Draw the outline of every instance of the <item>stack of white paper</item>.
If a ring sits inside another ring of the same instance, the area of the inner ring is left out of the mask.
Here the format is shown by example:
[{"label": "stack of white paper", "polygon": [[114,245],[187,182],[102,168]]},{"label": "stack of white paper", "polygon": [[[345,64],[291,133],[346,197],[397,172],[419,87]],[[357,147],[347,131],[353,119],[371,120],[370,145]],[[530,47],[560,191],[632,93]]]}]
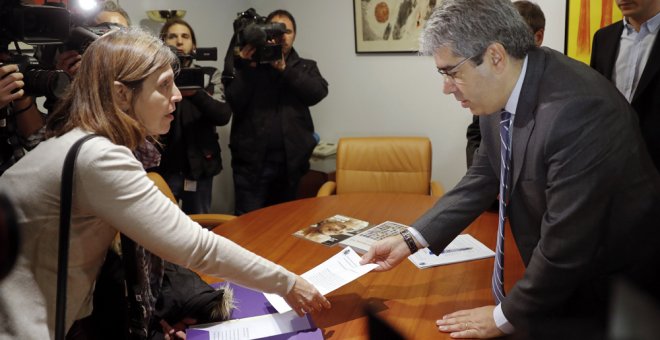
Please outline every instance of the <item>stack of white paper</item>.
[{"label": "stack of white paper", "polygon": [[246,318],[226,321],[216,324],[198,325],[191,328],[207,331],[210,340],[228,339],[235,340],[243,340],[256,339],[305,330],[312,328],[310,321],[307,317],[298,317],[292,310],[291,312],[279,314],[269,314]]},{"label": "stack of white paper", "polygon": [[433,254],[428,248],[421,249],[414,254],[410,255],[408,259],[419,268],[425,268],[442,265],[479,259],[495,256],[494,252],[469,234],[461,234],[454,239],[445,249],[443,252],[438,255]]}]

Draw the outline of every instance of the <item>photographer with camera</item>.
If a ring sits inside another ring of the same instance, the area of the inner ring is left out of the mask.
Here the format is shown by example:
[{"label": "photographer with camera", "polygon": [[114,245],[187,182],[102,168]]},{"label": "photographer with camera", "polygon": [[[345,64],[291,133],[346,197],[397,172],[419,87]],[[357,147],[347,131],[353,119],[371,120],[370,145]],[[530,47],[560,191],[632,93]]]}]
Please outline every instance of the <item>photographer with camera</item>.
[{"label": "photographer with camera", "polygon": [[[166,181],[177,199],[182,201],[182,210],[189,214],[197,214],[208,213],[211,206],[213,177],[222,171],[221,153],[216,126],[224,126],[229,122],[232,113],[229,105],[225,102],[224,91],[221,81],[221,74],[214,68],[210,68],[210,81],[207,87],[182,90],[183,98],[177,105],[170,131],[162,137],[161,163],[157,171]],[[197,42],[194,31],[188,22],[178,18],[167,21],[160,31],[160,38],[168,45],[175,48],[180,60],[182,69],[180,75],[194,66],[192,62],[196,54]],[[177,86],[182,86],[176,77]]]},{"label": "photographer with camera", "polygon": [[23,88],[25,84],[23,80],[24,76],[19,70],[19,66],[15,64],[5,64],[10,58],[8,51],[0,51],[0,175],[25,154],[25,150],[31,150],[42,140],[45,118],[42,112],[37,108],[34,97],[26,94]]},{"label": "photographer with camera", "polygon": [[[328,94],[328,83],[321,75],[315,61],[299,57],[293,46],[297,32],[295,20],[287,10],[275,10],[264,21],[251,9],[241,14],[234,24],[238,51],[229,70],[224,71],[232,75],[225,81],[226,95],[234,113],[231,131],[230,143],[235,191],[235,213],[239,215],[266,206],[295,199],[299,181],[309,168],[309,159],[317,142],[314,137],[314,128],[309,107],[318,103]],[[281,46],[281,53],[273,60],[268,59],[277,44]]]},{"label": "photographer with camera", "polygon": [[[126,11],[114,2],[110,1],[103,1],[98,13],[85,23],[93,27],[103,24],[112,25],[125,28],[130,27],[130,17]],[[77,50],[67,50],[56,55],[55,58],[56,68],[64,71],[72,77],[75,75],[80,65],[81,53]]]}]

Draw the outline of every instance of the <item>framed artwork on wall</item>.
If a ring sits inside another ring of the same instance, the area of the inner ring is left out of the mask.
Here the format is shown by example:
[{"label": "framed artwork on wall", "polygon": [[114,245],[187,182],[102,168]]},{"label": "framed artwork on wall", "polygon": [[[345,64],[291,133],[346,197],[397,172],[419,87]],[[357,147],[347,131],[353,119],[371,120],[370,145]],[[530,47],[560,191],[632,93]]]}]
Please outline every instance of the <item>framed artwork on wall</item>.
[{"label": "framed artwork on wall", "polygon": [[353,0],[354,6],[355,48],[356,53],[403,52],[418,52],[419,37],[422,30],[433,9],[440,0]]},{"label": "framed artwork on wall", "polygon": [[598,29],[622,19],[622,15],[616,4],[615,0],[567,0],[566,8],[567,12],[566,25],[565,54],[589,65],[590,59],[593,36]]}]

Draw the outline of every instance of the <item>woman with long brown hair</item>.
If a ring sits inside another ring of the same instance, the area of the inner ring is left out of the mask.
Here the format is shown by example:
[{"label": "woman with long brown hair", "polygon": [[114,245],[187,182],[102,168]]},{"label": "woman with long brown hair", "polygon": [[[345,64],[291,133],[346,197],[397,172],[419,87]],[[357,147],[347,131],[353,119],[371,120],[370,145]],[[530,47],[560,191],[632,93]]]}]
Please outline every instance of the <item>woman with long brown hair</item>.
[{"label": "woman with long brown hair", "polygon": [[90,45],[83,56],[78,74],[61,103],[48,122],[47,133],[51,137],[29,153],[0,178],[0,190],[10,193],[22,231],[21,251],[15,270],[0,286],[0,306],[18,316],[8,328],[19,338],[47,338],[53,336],[55,313],[61,171],[65,155],[74,142],[89,134],[101,135],[86,142],[79,153],[74,172],[66,316],[66,329],[70,328],[74,321],[90,315],[94,283],[109,245],[118,231],[124,234],[165,260],[259,290],[282,295],[298,314],[330,307],[329,302],[309,283],[285,269],[246,250],[234,243],[203,228],[194,222],[156,188],[132,153],[145,139],[168,131],[175,105],[181,98],[181,93],[175,85],[172,65],[176,65],[176,57],[159,39],[141,31],[128,29],[105,35]]}]

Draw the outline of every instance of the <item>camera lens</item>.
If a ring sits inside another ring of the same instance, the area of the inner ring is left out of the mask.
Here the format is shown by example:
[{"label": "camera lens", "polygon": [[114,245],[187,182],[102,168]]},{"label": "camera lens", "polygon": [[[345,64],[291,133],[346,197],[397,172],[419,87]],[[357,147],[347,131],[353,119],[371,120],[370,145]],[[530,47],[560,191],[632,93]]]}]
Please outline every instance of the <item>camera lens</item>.
[{"label": "camera lens", "polygon": [[70,78],[66,73],[60,70],[52,70],[30,69],[24,73],[24,80],[25,84],[24,88],[26,93],[33,96],[61,97],[70,83]]}]

